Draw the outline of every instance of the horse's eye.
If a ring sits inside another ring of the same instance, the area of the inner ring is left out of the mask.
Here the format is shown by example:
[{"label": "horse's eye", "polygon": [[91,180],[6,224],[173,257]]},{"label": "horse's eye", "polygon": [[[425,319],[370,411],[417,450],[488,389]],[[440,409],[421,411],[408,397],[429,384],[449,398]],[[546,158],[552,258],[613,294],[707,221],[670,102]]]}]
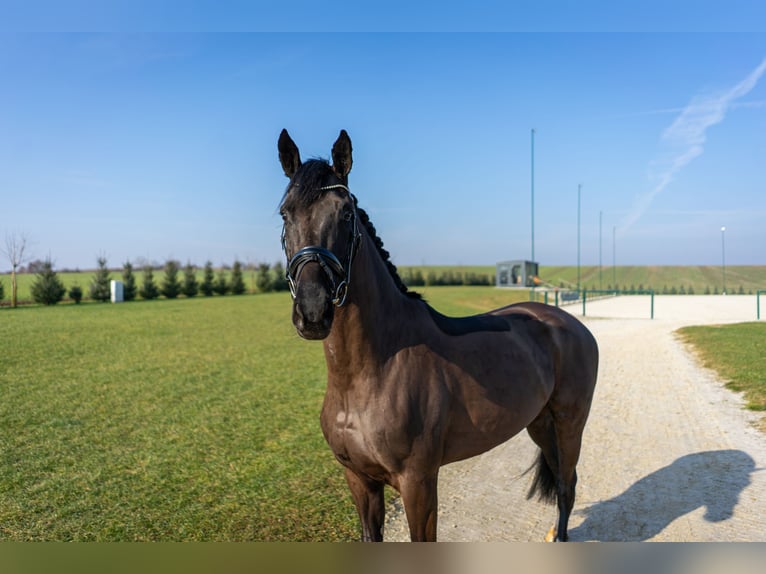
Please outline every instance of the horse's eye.
[{"label": "horse's eye", "polygon": [[342,216],[344,221],[349,222],[353,219],[353,212],[350,210],[345,210]]}]

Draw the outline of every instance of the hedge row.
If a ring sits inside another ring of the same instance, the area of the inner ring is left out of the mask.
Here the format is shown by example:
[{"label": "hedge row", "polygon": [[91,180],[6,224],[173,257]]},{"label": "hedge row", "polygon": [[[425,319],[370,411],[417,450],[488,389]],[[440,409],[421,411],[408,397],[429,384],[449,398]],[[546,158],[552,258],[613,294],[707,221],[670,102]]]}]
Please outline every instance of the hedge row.
[{"label": "hedge row", "polygon": [[[243,265],[238,261],[234,261],[229,274],[224,267],[216,272],[209,261],[204,265],[201,281],[197,276],[197,268],[191,264],[182,267],[177,261],[168,260],[163,267],[164,275],[159,283],[154,278],[154,266],[143,266],[140,285],[132,264],[126,261],[118,277],[123,283],[123,297],[126,302],[138,299],[150,300],[159,298],[174,299],[180,296],[188,297],[222,295],[230,294],[239,295],[247,292],[243,274]],[[32,299],[38,304],[53,305],[63,300],[66,295],[76,303],[80,303],[85,295],[82,287],[74,285],[67,291],[49,259],[39,264],[31,290]],[[283,267],[280,263],[273,265],[261,264],[251,269],[256,273],[255,281],[257,292],[279,291],[288,289]],[[105,258],[99,258],[97,268],[88,288],[89,298],[95,301],[105,302],[111,300],[111,287],[112,273],[109,269]],[[3,286],[0,282],[0,300],[3,296]]]}]

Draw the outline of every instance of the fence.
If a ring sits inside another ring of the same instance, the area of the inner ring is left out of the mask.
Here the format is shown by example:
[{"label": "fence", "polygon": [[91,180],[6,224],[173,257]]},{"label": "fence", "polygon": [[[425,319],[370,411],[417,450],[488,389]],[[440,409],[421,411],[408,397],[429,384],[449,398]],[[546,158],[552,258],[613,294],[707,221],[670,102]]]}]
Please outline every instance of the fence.
[{"label": "fence", "polygon": [[[581,291],[554,291],[554,300],[553,304],[558,307],[563,303],[581,300],[582,306],[582,315],[586,317],[586,305],[590,295],[590,300],[611,296],[614,297],[622,295],[650,295],[650,318],[654,320],[654,302],[655,290],[636,290],[630,291],[608,290],[588,290],[584,289]],[[538,300],[538,291],[530,290],[530,300]],[[544,291],[544,303],[549,305],[549,291]],[[758,292],[766,293],[766,290]]]}]

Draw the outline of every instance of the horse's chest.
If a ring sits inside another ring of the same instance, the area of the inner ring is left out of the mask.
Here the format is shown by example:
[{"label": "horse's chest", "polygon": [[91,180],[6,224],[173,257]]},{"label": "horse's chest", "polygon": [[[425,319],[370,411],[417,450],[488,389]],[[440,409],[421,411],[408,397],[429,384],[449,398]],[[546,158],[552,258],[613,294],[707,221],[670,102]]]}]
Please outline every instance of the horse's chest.
[{"label": "horse's chest", "polygon": [[386,437],[381,424],[372,413],[361,412],[353,408],[336,407],[323,410],[321,423],[326,439],[337,460],[345,466],[373,477],[383,476],[391,470],[386,463],[387,457],[385,450]]}]

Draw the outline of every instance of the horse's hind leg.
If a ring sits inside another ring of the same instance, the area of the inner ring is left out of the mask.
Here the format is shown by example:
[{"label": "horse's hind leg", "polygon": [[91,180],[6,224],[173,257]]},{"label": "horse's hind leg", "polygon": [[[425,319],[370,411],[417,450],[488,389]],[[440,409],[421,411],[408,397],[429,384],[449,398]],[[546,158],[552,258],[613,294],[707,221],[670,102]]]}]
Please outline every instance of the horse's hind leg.
[{"label": "horse's hind leg", "polygon": [[558,509],[558,522],[546,536],[546,540],[566,541],[568,537],[568,521],[574,505],[577,478],[576,467],[580,452],[582,425],[574,425],[579,427],[572,430],[571,425],[556,421],[547,407],[527,428],[529,435],[542,451],[537,462],[535,478],[528,497],[538,496],[542,501],[551,502],[556,501]]},{"label": "horse's hind leg", "polygon": [[385,516],[384,495],[384,484],[361,476],[346,467],[345,476],[361,521],[363,542],[383,542],[383,525]]}]

